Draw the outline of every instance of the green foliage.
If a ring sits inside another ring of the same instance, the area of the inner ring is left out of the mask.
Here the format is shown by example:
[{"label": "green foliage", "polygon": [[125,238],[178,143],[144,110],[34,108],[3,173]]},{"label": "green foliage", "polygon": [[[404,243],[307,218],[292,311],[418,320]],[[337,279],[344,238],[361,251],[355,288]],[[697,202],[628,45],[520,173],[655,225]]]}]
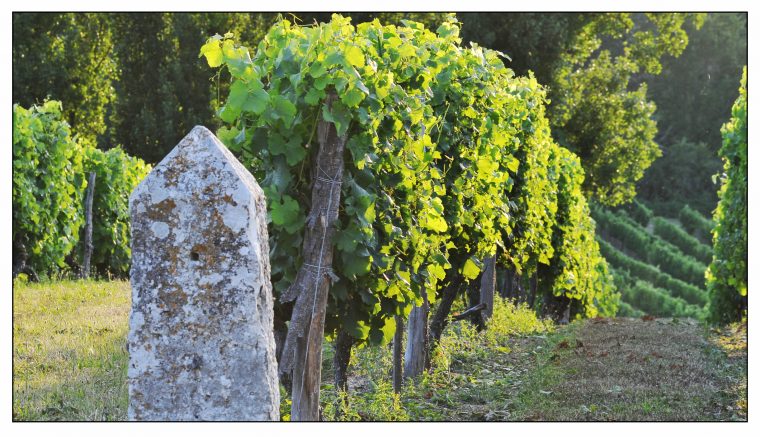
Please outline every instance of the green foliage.
[{"label": "green foliage", "polygon": [[[657,203],[659,216],[677,217],[679,210],[686,202],[703,215],[711,216],[718,201],[716,186],[711,176],[720,171],[722,164],[717,152],[721,144],[720,125],[731,116],[731,107],[736,98],[736,78],[741,76],[743,66],[747,64],[747,13],[707,13],[701,29],[687,27],[689,43],[680,57],[662,59],[662,74],[647,79],[651,98],[657,103],[656,117],[660,128],[657,138],[664,155],[652,165],[639,186],[639,193],[648,201]],[[712,244],[710,231],[704,233],[703,243]],[[673,211],[667,211],[668,201],[678,205]]]},{"label": "green foliage", "polygon": [[106,132],[106,114],[115,97],[112,83],[118,76],[117,60],[112,54],[114,46],[114,38],[108,14],[96,13],[13,13],[13,101],[26,108],[48,98],[64,102],[63,117],[80,139],[91,145],[96,144],[96,140]]},{"label": "green foliage", "polygon": [[[348,135],[347,148],[351,158],[344,175],[341,222],[336,242],[336,271],[341,280],[332,287],[327,320],[328,332],[345,325],[359,340],[386,341],[393,330],[393,314],[407,314],[412,303],[419,303],[424,288],[432,301],[440,281],[460,274],[471,280],[478,276],[482,257],[492,255],[514,226],[509,195],[515,178],[540,180],[540,165],[522,167],[516,153],[523,148],[543,148],[550,139],[542,108],[543,93],[533,78],[514,78],[501,62],[498,53],[475,46],[466,50],[460,49],[457,23],[451,19],[440,26],[437,35],[410,21],[405,27],[383,26],[377,21],[354,26],[337,14],[330,23],[309,27],[293,26],[284,19],[272,27],[253,55],[235,43],[231,35],[211,38],[200,50],[211,66],[223,64],[233,77],[228,99],[219,116],[230,124],[218,134],[262,180],[269,201],[273,227],[273,279],[276,290],[283,291],[295,277],[305,213],[297,199],[309,198],[310,185],[303,169],[312,157],[303,145],[312,143],[316,122],[321,118],[333,123],[340,135]],[[537,246],[534,256],[547,262],[551,254],[549,233],[540,229],[522,233],[523,246]],[[538,206],[547,209],[533,214],[545,229],[551,209],[550,200]],[[331,89],[340,97],[330,108],[323,101]],[[520,267],[526,260],[513,257],[512,262]],[[550,194],[551,185],[539,187]]]},{"label": "green foliage", "polygon": [[[406,21],[410,21],[422,24],[425,28],[432,29],[436,29],[442,24],[447,21],[450,14],[438,12],[348,12],[346,13],[341,13],[344,17],[349,18],[354,25],[377,20],[382,23],[394,24],[398,25]],[[310,24],[316,22],[329,22],[332,18],[332,12],[315,12],[311,13],[301,12],[292,15],[293,21],[302,24]]]},{"label": "green foliage", "polygon": [[700,241],[685,231],[679,226],[667,220],[660,217],[655,217],[653,222],[654,228],[654,234],[673,244],[686,254],[692,256],[703,263],[709,263],[712,258],[712,251],[710,247],[701,243]]},{"label": "green foliage", "polygon": [[[555,93],[550,96],[554,102],[549,112],[552,126],[561,144],[576,152],[582,160],[587,176],[584,189],[590,196],[604,204],[612,206],[627,202],[635,196],[635,183],[643,177],[644,172],[661,153],[653,138],[657,131],[653,116],[655,105],[646,98],[647,83],[632,86],[628,84],[634,76],[641,73],[655,75],[661,72],[661,60],[665,55],[678,56],[688,44],[688,37],[682,26],[693,21],[698,29],[704,19],[704,14],[662,13],[638,14],[608,13],[595,15],[575,36],[574,49],[563,54],[554,73]],[[616,42],[604,45],[605,39]]]},{"label": "green foliage", "polygon": [[40,276],[51,276],[81,263],[83,243],[80,239],[85,220],[84,199],[87,183],[87,174],[96,172],[95,195],[93,203],[93,250],[92,264],[99,273],[125,276],[129,271],[130,258],[128,197],[132,190],[150,170],[140,159],[131,157],[118,148],[105,152],[88,145],[81,146],[71,135],[69,126],[62,118],[61,102],[49,101],[40,106],[34,106],[27,110],[16,104],[13,109],[13,257],[24,258],[27,265]]},{"label": "green foliage", "polygon": [[[594,228],[580,189],[583,168],[552,142],[544,112],[545,94],[534,78],[516,78],[503,65],[500,53],[479,47],[461,48],[458,23],[452,17],[438,27],[437,34],[407,20],[401,28],[376,21],[352,26],[349,20],[334,14],[331,22],[297,27],[284,19],[274,25],[253,53],[236,43],[233,34],[211,37],[199,52],[211,66],[220,66],[231,75],[230,93],[219,115],[227,124],[218,135],[261,180],[270,205],[273,277],[276,292],[286,290],[296,275],[308,202],[316,125],[320,119],[333,123],[339,135],[347,135],[347,161],[344,175],[334,269],[340,280],[331,287],[326,324],[328,333],[345,326],[359,341],[387,342],[394,327],[393,315],[407,315],[412,305],[420,303],[423,289],[434,302],[437,288],[462,274],[468,281],[477,278],[484,258],[503,248],[507,259],[516,270],[549,263],[557,246],[551,238],[556,208],[555,183],[567,172],[567,223],[562,223],[564,260],[556,264],[567,295],[584,303],[584,315],[615,311],[610,279],[593,237]],[[573,163],[548,169],[547,163],[561,154]],[[339,100],[327,106],[327,93],[335,93]]]},{"label": "green foliage", "polygon": [[732,119],[722,127],[723,145],[719,153],[725,164],[721,176],[721,186],[718,192],[720,200],[714,214],[715,227],[713,231],[714,255],[706,275],[708,288],[710,295],[710,317],[714,322],[723,323],[739,321],[746,315],[748,286],[748,150],[747,105],[747,72],[745,66],[737,99],[732,109]]},{"label": "green foliage", "polygon": [[540,83],[548,85],[553,90],[553,72],[563,55],[573,49],[575,35],[588,23],[593,20],[596,14],[582,13],[555,13],[501,12],[497,14],[487,12],[457,13],[457,17],[463,24],[462,35],[465,42],[470,41],[505,52],[510,58],[508,66],[518,74],[525,75],[532,71]]},{"label": "green foliage", "polygon": [[[93,207],[93,249],[91,264],[99,274],[126,277],[129,272],[131,254],[130,236],[129,196],[138,183],[147,175],[151,168],[140,159],[130,156],[118,147],[105,151],[93,148],[85,148],[84,154],[83,174],[96,173]],[[84,249],[82,240],[76,253],[81,257]]]},{"label": "green foliage", "polygon": [[[689,25],[685,26],[688,34],[688,45],[679,57],[663,57],[662,62],[662,74],[647,79],[651,98],[658,104],[657,119],[661,130],[658,135],[658,143],[663,144],[664,160],[668,157],[669,149],[683,140],[693,144],[704,143],[710,152],[689,156],[686,162],[700,168],[708,161],[715,170],[699,175],[695,173],[690,181],[683,182],[683,186],[702,187],[710,182],[710,176],[719,170],[720,163],[716,153],[721,144],[720,127],[722,122],[730,117],[732,105],[736,97],[736,78],[742,74],[742,68],[747,62],[747,13],[706,13],[701,28]],[[698,208],[705,213],[712,210],[717,201],[711,185],[709,197],[703,197],[711,200],[706,209]],[[664,180],[650,182],[652,187],[663,185]],[[679,197],[663,197],[668,200],[679,200]],[[700,148],[691,153],[702,152]],[[651,177],[648,173],[646,179]]]},{"label": "green foliage", "polygon": [[14,257],[25,257],[27,265],[39,275],[45,276],[55,274],[66,267],[65,257],[77,243],[83,218],[81,213],[83,193],[86,183],[82,171],[82,149],[71,136],[69,125],[63,120],[61,102],[50,100],[41,105],[25,109],[17,104],[13,105],[13,145],[12,234]]},{"label": "green foliage", "polygon": [[[580,62],[567,61],[561,68],[557,78],[559,86],[563,91],[550,113],[552,123],[561,144],[577,152],[581,158],[588,176],[584,187],[587,193],[604,204],[615,205],[626,202],[635,196],[635,182],[643,177],[644,172],[661,153],[655,141],[656,125],[652,118],[656,106],[646,99],[646,84],[642,84],[634,91],[628,91],[629,77],[637,71],[635,64],[626,58],[614,58],[605,50],[587,68],[579,68]],[[597,39],[594,46],[601,46],[601,39]]]},{"label": "green foliage", "polygon": [[246,13],[154,13],[137,13],[108,14],[108,24],[114,33],[113,58],[118,59],[119,77],[113,86],[117,96],[110,114],[108,137],[110,143],[123,145],[125,151],[150,163],[157,163],[196,125],[200,124],[213,129],[220,125],[213,111],[221,104],[217,100],[222,93],[228,93],[228,76],[209,79],[208,69],[203,61],[197,57],[198,49],[210,34],[231,30],[246,42],[256,43],[262,38],[266,28],[274,21],[276,14]]},{"label": "green foliage", "polygon": [[701,214],[693,209],[688,205],[684,205],[678,214],[679,222],[680,220],[682,226],[687,232],[705,242],[709,242],[711,233],[715,225],[713,221],[705,217]]},{"label": "green foliage", "polygon": [[548,265],[555,252],[552,239],[553,231],[557,218],[557,186],[560,174],[558,166],[559,147],[551,137],[548,121],[545,116],[545,93],[534,93],[537,100],[533,106],[535,114],[529,117],[532,122],[531,133],[527,138],[522,140],[527,146],[519,149],[515,155],[519,163],[519,170],[514,180],[515,204],[514,212],[515,218],[514,233],[510,236],[506,256],[510,258],[510,267],[519,273],[524,270],[528,273],[536,270],[539,264]]},{"label": "green foliage", "polygon": [[720,160],[712,147],[705,143],[694,143],[683,140],[669,145],[662,145],[663,156],[655,161],[647,171],[639,186],[639,192],[640,196],[656,206],[657,214],[676,218],[684,203],[690,204],[703,214],[712,210],[717,202],[714,184],[710,177],[720,169]]},{"label": "green foliage", "polygon": [[[221,52],[224,65],[233,77],[230,95],[219,116],[233,124],[220,130],[220,137],[261,179],[272,213],[272,278],[276,290],[282,292],[292,281],[298,268],[307,204],[299,200],[310,198],[310,179],[316,176],[301,172],[314,157],[305,146],[311,144],[320,117],[334,124],[339,135],[347,135],[348,158],[344,175],[334,268],[340,279],[331,289],[327,323],[328,331],[345,326],[360,340],[385,341],[393,330],[393,315],[408,312],[411,304],[420,299],[422,287],[435,291],[435,284],[449,265],[446,259],[447,224],[443,216],[442,195],[446,192],[440,171],[432,162],[440,157],[430,134],[435,124],[441,121],[433,115],[431,99],[438,75],[460,67],[459,63],[437,62],[433,69],[424,64],[440,51],[440,57],[453,60],[458,50],[455,27],[451,22],[441,27],[442,38],[411,22],[408,27],[382,26],[378,21],[352,26],[348,20],[336,15],[331,22],[313,27],[298,27],[283,19],[272,27],[251,57],[247,48],[237,46],[230,36],[210,38],[201,54],[214,62]],[[324,100],[328,92],[336,92],[340,99],[328,107]],[[269,100],[267,105],[253,105],[261,99]],[[287,205],[287,216],[278,212]],[[441,101],[446,95],[437,87]]]},{"label": "green foliage", "polygon": [[493,347],[503,346],[503,341],[510,336],[528,335],[538,333],[542,333],[553,330],[552,320],[546,320],[538,319],[535,313],[524,303],[518,305],[511,301],[504,299],[498,294],[494,296],[494,307],[492,317],[486,321],[486,329],[484,333],[484,338],[480,341],[487,345]]},{"label": "green foliage", "polygon": [[370,381],[371,389],[364,396],[357,396],[341,391],[336,393],[333,387],[328,386],[324,387],[324,420],[331,421],[410,421],[409,416],[401,401],[401,395],[394,393],[391,381],[385,380]]}]

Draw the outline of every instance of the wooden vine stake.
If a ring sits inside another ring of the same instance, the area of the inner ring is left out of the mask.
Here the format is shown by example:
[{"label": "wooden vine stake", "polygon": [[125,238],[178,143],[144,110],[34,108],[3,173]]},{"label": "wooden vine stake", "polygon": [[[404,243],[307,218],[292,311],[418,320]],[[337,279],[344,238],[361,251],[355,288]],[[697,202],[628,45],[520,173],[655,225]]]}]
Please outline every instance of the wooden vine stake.
[{"label": "wooden vine stake", "polygon": [[[332,271],[333,243],[341,196],[341,184],[344,165],[343,152],[347,136],[339,136],[333,123],[320,119],[317,128],[319,147],[312,169],[312,185],[311,210],[307,218],[303,246],[303,263],[293,283],[280,297],[283,302],[295,302],[282,353],[280,372],[292,374],[292,400],[291,421],[319,421],[319,393],[321,377],[322,345],[327,300],[330,282],[337,278]],[[336,93],[330,92],[325,100],[328,110],[337,98]]]},{"label": "wooden vine stake", "polygon": [[423,304],[420,306],[414,306],[409,316],[407,336],[407,345],[404,360],[404,378],[412,378],[422,373],[426,367],[428,362],[428,323],[429,305],[426,292],[422,289],[423,297]]},{"label": "wooden vine stake", "polygon": [[90,172],[89,176],[85,202],[85,213],[86,217],[85,228],[85,239],[82,270],[81,277],[85,279],[89,277],[92,252],[93,252],[92,232],[93,226],[93,220],[92,213],[94,193],[96,174],[95,172]]},{"label": "wooden vine stake", "polygon": [[493,312],[494,293],[496,284],[496,268],[495,264],[496,260],[495,255],[484,259],[484,270],[481,276],[480,297],[480,303],[485,305],[484,309],[480,311],[480,317],[483,325],[492,316]]},{"label": "wooden vine stake", "polygon": [[395,315],[396,329],[393,341],[393,388],[395,393],[400,393],[402,388],[402,382],[403,378],[402,369],[402,347],[404,328],[404,321],[403,317]]}]

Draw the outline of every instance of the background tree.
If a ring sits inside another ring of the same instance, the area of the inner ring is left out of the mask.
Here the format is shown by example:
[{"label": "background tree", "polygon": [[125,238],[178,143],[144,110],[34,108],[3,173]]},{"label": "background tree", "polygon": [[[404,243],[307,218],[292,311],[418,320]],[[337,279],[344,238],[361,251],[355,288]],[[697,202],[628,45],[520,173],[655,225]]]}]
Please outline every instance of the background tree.
[{"label": "background tree", "polygon": [[[519,74],[525,74],[529,70],[535,71],[538,80],[548,86],[550,103],[548,112],[554,134],[560,143],[580,156],[586,175],[584,191],[601,202],[612,205],[629,201],[635,196],[635,182],[642,178],[644,171],[659,154],[654,138],[657,127],[652,119],[655,107],[646,97],[646,85],[635,80],[638,73],[658,74],[661,69],[660,60],[667,55],[678,56],[689,41],[684,28],[687,22],[700,25],[702,16],[691,14],[634,14],[622,13],[600,14],[528,14],[512,13],[485,17],[481,14],[462,14],[464,37],[479,42],[489,43],[496,49],[504,52],[513,60],[507,64]],[[494,26],[481,25],[489,20],[498,20]]]},{"label": "background tree", "polygon": [[209,36],[219,33],[233,32],[245,41],[258,42],[268,19],[264,14],[164,13],[131,13],[112,15],[112,25],[116,34],[115,55],[119,60],[120,78],[115,87],[117,98],[114,107],[109,133],[114,143],[122,144],[125,150],[150,162],[158,162],[194,125],[201,124],[213,129],[219,126],[214,116],[218,96],[226,90],[221,86],[230,82],[211,77],[202,60],[198,58],[197,51]]},{"label": "background tree", "polygon": [[708,217],[717,203],[717,197],[715,185],[711,176],[720,171],[720,161],[715,150],[706,143],[694,143],[683,138],[675,143],[662,147],[662,157],[656,160],[647,171],[638,188],[640,196],[660,215],[671,217],[677,217],[683,205],[687,204]]},{"label": "background tree", "polygon": [[729,118],[737,94],[735,78],[741,76],[743,67],[746,63],[747,37],[747,15],[743,13],[710,13],[705,16],[703,27],[697,29],[692,26],[686,28],[689,38],[688,45],[679,57],[667,57],[662,60],[662,73],[646,78],[652,100],[657,104],[656,118],[660,127],[656,140],[662,145],[674,144],[683,138],[694,143],[704,142],[716,155],[722,141],[720,131],[721,121]]},{"label": "background tree", "polygon": [[106,132],[106,109],[116,98],[112,84],[117,75],[117,62],[113,55],[113,36],[109,15],[94,13],[13,13],[13,73],[12,101],[26,107],[43,102],[47,97],[63,102],[64,117],[78,136],[93,144]]},{"label": "background tree", "polygon": [[661,215],[677,216],[681,204],[687,203],[706,216],[711,214],[718,200],[711,176],[720,170],[721,162],[717,153],[721,144],[720,123],[730,117],[732,105],[736,97],[735,78],[740,76],[743,67],[747,62],[747,15],[743,13],[711,13],[706,16],[702,29],[688,28],[689,44],[679,58],[665,58],[662,62],[662,74],[646,78],[652,100],[657,104],[656,118],[660,129],[655,139],[662,147],[663,157],[655,161],[639,184],[638,191]]}]

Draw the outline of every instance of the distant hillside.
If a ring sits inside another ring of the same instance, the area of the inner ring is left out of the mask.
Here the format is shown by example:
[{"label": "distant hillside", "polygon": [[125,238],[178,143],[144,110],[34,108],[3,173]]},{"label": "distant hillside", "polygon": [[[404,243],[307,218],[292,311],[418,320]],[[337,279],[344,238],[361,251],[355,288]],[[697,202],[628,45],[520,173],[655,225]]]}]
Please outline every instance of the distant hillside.
[{"label": "distant hillside", "polygon": [[621,316],[638,316],[648,314],[665,317],[669,316],[703,318],[708,298],[704,283],[704,273],[712,257],[712,248],[705,243],[709,238],[711,221],[687,206],[682,207],[678,219],[659,217],[642,203],[636,201],[618,209],[608,209],[596,204],[591,206],[592,216],[597,223],[597,235],[602,253],[608,261],[617,286],[622,295]]}]

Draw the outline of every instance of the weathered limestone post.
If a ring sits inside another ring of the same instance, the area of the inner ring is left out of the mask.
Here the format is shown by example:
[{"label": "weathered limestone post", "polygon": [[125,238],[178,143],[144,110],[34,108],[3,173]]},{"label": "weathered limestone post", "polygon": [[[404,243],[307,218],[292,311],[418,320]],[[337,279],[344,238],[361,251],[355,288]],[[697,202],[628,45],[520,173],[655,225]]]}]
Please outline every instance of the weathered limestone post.
[{"label": "weathered limestone post", "polygon": [[271,287],[265,198],[254,178],[210,131],[198,125],[162,160],[130,196],[132,231],[132,306],[128,343],[130,358],[128,371],[130,420],[279,420],[279,393],[273,331],[273,300]]}]

